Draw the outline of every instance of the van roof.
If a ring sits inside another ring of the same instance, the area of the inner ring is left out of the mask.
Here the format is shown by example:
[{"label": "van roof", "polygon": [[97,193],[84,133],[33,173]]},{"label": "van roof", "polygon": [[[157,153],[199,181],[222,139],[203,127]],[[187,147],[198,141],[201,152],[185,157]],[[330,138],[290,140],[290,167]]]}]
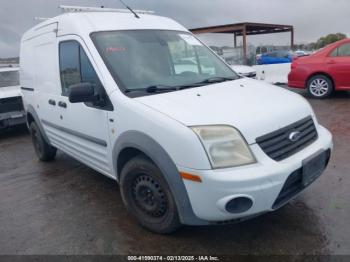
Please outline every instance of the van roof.
[{"label": "van roof", "polygon": [[83,36],[88,36],[90,33],[100,31],[127,30],[153,29],[160,30],[169,30],[188,31],[188,30],[170,18],[147,14],[138,14],[140,18],[136,18],[132,13],[104,12],[78,12],[76,13],[65,13],[40,23],[26,32],[22,37],[22,41],[24,41],[41,34],[46,31],[47,33],[47,28],[52,28],[55,24],[57,31],[57,36],[72,34]]}]

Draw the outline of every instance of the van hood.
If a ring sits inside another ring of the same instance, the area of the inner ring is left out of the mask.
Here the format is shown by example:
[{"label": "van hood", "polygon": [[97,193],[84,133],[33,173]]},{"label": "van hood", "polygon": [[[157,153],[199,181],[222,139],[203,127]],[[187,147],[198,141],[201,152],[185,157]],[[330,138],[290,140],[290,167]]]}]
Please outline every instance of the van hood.
[{"label": "van hood", "polygon": [[238,129],[243,135],[249,144],[256,143],[256,138],[281,128],[313,114],[313,112],[308,102],[301,96],[285,89],[252,79],[243,78],[237,80],[209,85],[201,87],[136,98],[136,100],[151,108],[160,112],[187,126],[212,125],[229,125]]}]

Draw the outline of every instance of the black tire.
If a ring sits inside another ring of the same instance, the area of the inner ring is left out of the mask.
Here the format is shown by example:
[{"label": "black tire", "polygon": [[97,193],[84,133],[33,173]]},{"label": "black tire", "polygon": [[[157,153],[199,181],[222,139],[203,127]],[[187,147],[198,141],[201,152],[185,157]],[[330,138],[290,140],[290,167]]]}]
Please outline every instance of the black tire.
[{"label": "black tire", "polygon": [[35,122],[30,123],[30,133],[32,138],[32,142],[35,150],[35,152],[40,161],[42,161],[46,162],[54,160],[57,150],[56,148],[48,144],[43,137],[40,131],[40,130]]},{"label": "black tire", "polygon": [[308,80],[307,85],[308,94],[314,98],[323,99],[329,97],[333,92],[334,88],[332,80],[328,77],[324,75],[320,74],[312,77]]},{"label": "black tire", "polygon": [[162,234],[172,233],[181,226],[176,205],[174,199],[167,183],[158,167],[150,160],[141,155],[133,158],[126,163],[122,170],[120,180],[120,185],[122,198],[127,209],[139,222],[144,227],[151,231]]}]

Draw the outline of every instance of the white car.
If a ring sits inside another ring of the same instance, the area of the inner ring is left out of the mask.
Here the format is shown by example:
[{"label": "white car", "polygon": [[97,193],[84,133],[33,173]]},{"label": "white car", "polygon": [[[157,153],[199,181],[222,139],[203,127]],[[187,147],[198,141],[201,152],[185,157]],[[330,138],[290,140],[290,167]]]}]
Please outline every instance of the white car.
[{"label": "white car", "polygon": [[[312,109],[306,100],[299,95],[269,84],[239,76],[213,52],[180,24],[168,18],[138,13],[139,19],[130,13],[82,10],[81,12],[67,13],[43,22],[25,33],[21,41],[21,80],[28,123],[37,157],[43,161],[53,160],[58,149],[105,175],[119,182],[122,198],[129,212],[145,227],[155,232],[166,233],[172,232],[182,224],[193,225],[206,225],[237,221],[278,209],[317,179],[326,167],[331,154],[332,140],[331,133],[319,124]],[[196,56],[197,69],[175,71],[176,61],[190,60]]]},{"label": "white car", "polygon": [[257,72],[253,67],[244,65],[230,65],[231,68],[239,75],[245,77],[247,77],[255,79],[257,78]]},{"label": "white car", "polygon": [[25,112],[23,106],[21,92],[19,84],[19,67],[0,67],[0,130],[2,130],[15,125],[24,124],[26,121]]},{"label": "white car", "polygon": [[298,50],[294,52],[294,55],[298,57],[309,56],[311,53],[307,51],[299,50]]}]

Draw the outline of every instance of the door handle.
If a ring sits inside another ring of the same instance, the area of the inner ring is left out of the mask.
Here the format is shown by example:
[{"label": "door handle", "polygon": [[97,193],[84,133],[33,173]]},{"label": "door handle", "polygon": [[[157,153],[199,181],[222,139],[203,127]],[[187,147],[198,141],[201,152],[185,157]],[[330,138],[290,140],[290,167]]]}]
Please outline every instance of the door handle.
[{"label": "door handle", "polygon": [[67,108],[67,104],[65,102],[59,101],[58,104],[58,106],[63,108]]},{"label": "door handle", "polygon": [[55,106],[56,104],[55,100],[51,99],[48,101],[49,104]]}]

